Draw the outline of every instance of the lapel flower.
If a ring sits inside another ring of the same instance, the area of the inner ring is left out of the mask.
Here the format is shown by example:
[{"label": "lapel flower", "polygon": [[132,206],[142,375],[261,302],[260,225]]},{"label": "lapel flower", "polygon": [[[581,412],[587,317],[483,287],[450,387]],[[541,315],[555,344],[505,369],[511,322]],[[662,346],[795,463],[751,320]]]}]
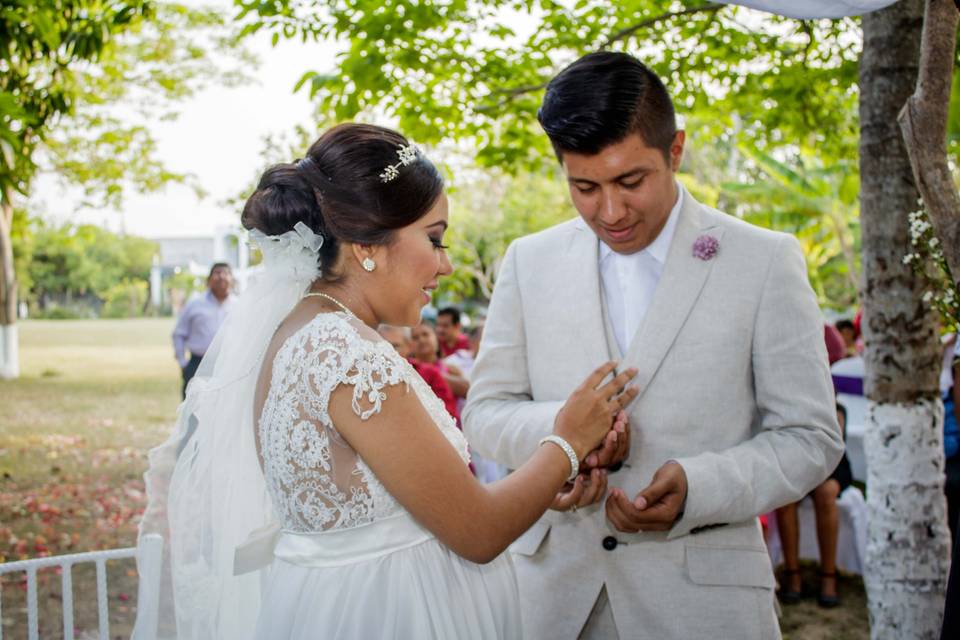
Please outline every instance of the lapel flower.
[{"label": "lapel flower", "polygon": [[716,254],[719,247],[719,243],[717,239],[708,235],[702,235],[696,239],[693,245],[693,256],[701,260],[707,261],[713,258]]}]

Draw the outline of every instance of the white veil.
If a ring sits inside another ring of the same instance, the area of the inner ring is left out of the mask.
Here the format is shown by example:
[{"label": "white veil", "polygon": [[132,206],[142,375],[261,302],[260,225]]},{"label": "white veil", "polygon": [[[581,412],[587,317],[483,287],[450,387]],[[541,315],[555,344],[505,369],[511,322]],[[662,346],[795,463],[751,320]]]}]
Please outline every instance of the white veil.
[{"label": "white veil", "polygon": [[[164,538],[162,565],[158,576],[140,566],[141,598],[159,598],[159,616],[139,616],[131,638],[153,638],[153,623],[157,623],[156,638],[242,640],[253,635],[260,606],[260,571],[234,576],[234,551],[253,531],[268,525],[275,519],[255,448],[254,393],[264,354],[278,325],[287,316],[319,274],[318,253],[323,238],[299,222],[294,229],[280,236],[267,236],[255,230],[249,235],[263,254],[264,269],[251,281],[217,334],[188,389],[171,438],[149,453],[149,468],[145,475],[148,503],[140,527],[140,541],[148,534],[159,534]],[[152,585],[159,584],[159,595]]]}]

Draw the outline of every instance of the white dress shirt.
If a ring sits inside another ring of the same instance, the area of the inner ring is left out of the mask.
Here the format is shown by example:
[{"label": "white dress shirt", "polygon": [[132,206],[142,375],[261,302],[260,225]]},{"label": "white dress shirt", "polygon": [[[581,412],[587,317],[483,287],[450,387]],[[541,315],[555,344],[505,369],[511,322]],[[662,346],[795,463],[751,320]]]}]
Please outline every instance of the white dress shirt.
[{"label": "white dress shirt", "polygon": [[677,199],[661,232],[645,249],[629,255],[618,254],[599,240],[599,267],[604,297],[617,344],[622,355],[626,355],[631,341],[641,325],[659,282],[675,230],[684,195],[684,188],[678,182],[677,187],[678,194]]}]

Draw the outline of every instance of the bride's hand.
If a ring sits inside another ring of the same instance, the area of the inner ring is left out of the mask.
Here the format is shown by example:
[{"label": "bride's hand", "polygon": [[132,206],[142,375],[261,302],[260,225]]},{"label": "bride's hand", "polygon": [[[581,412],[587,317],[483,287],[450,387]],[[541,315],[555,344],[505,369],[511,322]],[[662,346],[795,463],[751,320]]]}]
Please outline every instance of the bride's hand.
[{"label": "bride's hand", "polygon": [[596,468],[585,474],[579,474],[573,483],[567,483],[562,490],[556,494],[550,508],[557,511],[574,512],[579,508],[585,507],[596,503],[602,500],[606,494],[607,482],[607,470]]},{"label": "bride's hand", "polygon": [[615,370],[616,363],[609,362],[594,371],[569,397],[557,415],[553,432],[569,443],[580,460],[603,443],[605,437],[619,438],[615,430],[611,435],[615,418],[638,394],[638,388],[626,385],[637,375],[637,369],[631,368],[615,376],[604,384],[604,379]]}]

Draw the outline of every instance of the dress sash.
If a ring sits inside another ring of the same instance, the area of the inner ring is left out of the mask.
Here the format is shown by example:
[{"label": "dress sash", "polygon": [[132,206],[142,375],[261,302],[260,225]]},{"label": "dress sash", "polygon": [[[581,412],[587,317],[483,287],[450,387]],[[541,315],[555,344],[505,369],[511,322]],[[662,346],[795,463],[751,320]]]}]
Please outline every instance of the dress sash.
[{"label": "dress sash", "polygon": [[273,524],[253,532],[247,540],[236,549],[234,561],[234,574],[238,575],[266,567],[275,557],[302,567],[336,567],[368,561],[433,539],[434,535],[417,523],[409,514],[402,513],[357,527],[313,533],[299,533],[282,531],[279,524]]}]

